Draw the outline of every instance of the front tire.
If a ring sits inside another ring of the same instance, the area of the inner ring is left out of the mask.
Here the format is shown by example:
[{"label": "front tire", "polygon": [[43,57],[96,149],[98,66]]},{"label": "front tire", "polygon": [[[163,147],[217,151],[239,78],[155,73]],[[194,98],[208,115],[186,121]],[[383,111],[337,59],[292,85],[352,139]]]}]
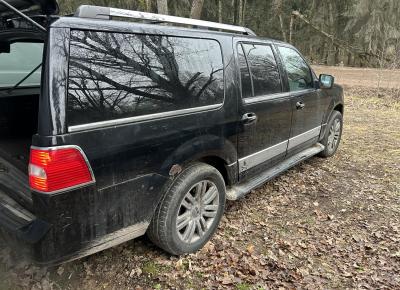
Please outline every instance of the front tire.
[{"label": "front tire", "polygon": [[158,206],[156,210],[148,230],[147,234],[151,241],[158,246],[171,254],[176,255],[195,252],[204,246],[205,243],[212,237],[218,226],[224,211],[225,205],[225,185],[224,180],[218,170],[211,166],[203,163],[195,163],[186,168],[176,179]]},{"label": "front tire", "polygon": [[328,157],[333,156],[336,152],[338,148],[341,138],[343,126],[343,118],[341,113],[337,111],[333,111],[327,125],[324,138],[322,139],[320,143],[325,146],[325,149],[318,155],[325,158]]}]

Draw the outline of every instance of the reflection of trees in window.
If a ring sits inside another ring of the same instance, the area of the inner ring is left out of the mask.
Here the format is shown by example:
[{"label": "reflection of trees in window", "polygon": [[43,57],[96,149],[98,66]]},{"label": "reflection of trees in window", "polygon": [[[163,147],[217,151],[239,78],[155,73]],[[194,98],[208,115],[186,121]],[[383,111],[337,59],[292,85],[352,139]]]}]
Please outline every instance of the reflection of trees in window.
[{"label": "reflection of trees in window", "polygon": [[289,48],[283,47],[279,47],[279,50],[282,56],[284,62],[288,77],[291,92],[292,91],[299,90],[313,87],[313,83],[312,78],[309,67],[300,55],[294,50]]},{"label": "reflection of trees in window", "polygon": [[242,98],[246,98],[254,96],[253,95],[252,86],[249,69],[247,63],[243,49],[242,45],[240,43],[238,46],[238,54],[239,66],[241,77],[241,82]]},{"label": "reflection of trees in window", "polygon": [[249,63],[250,68],[253,80],[254,91],[254,95],[257,96],[276,93],[281,92],[281,88],[280,77],[275,59],[271,47],[267,45],[263,45],[243,44],[243,47],[246,53],[246,57]]},{"label": "reflection of trees in window", "polygon": [[69,118],[70,125],[174,110],[220,103],[223,101],[223,67],[221,53],[219,45],[216,41],[173,37],[97,32],[89,32],[73,31],[71,37],[68,98]]}]

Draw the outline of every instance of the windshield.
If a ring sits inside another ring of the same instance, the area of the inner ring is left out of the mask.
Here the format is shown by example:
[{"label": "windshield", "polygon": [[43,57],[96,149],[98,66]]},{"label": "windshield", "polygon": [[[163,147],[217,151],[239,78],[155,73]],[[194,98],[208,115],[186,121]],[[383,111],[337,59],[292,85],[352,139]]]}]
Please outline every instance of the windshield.
[{"label": "windshield", "polygon": [[[20,81],[42,62],[43,43],[36,43],[19,42],[11,44],[10,53],[0,53],[0,88],[11,88]],[[35,86],[40,86],[40,78],[41,70],[40,68],[19,85],[20,87]]]}]

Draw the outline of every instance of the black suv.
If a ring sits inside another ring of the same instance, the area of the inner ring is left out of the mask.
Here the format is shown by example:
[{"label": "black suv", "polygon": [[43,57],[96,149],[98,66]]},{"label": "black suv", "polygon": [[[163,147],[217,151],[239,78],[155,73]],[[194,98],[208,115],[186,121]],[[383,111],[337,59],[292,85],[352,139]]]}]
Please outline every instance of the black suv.
[{"label": "black suv", "polygon": [[297,49],[286,43],[257,37],[247,28],[203,21],[95,6],[81,6],[72,17],[57,17],[56,1],[38,1],[42,6],[26,10],[35,0],[0,0],[0,60],[2,64],[0,75],[0,225],[2,236],[18,242],[19,249],[26,248],[38,263],[56,263],[83,257],[142,235],[146,233],[155,244],[174,255],[193,252],[201,248],[211,237],[217,228],[223,213],[226,199],[236,200],[290,167],[316,154],[325,157],[333,155],[337,149],[342,131],[343,89],[333,83],[333,76],[323,74],[318,78]]}]

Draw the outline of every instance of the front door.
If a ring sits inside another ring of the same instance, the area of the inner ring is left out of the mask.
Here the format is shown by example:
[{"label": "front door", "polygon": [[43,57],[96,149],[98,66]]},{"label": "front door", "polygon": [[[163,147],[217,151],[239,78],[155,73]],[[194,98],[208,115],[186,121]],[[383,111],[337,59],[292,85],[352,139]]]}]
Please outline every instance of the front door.
[{"label": "front door", "polygon": [[239,174],[240,180],[242,180],[255,175],[274,165],[285,157],[290,131],[292,112],[290,94],[282,91],[282,72],[277,64],[274,49],[269,43],[264,43],[238,42],[236,46],[241,83],[241,93],[242,97],[239,103],[239,113],[241,118],[238,141],[238,154]]},{"label": "front door", "polygon": [[278,50],[282,60],[283,66],[285,68],[292,100],[291,104],[293,113],[290,137],[288,145],[288,156],[292,155],[312,145],[317,142],[319,137],[324,110],[326,102],[320,95],[315,85],[315,80],[310,68],[299,52],[291,47],[283,46],[278,46]]}]

